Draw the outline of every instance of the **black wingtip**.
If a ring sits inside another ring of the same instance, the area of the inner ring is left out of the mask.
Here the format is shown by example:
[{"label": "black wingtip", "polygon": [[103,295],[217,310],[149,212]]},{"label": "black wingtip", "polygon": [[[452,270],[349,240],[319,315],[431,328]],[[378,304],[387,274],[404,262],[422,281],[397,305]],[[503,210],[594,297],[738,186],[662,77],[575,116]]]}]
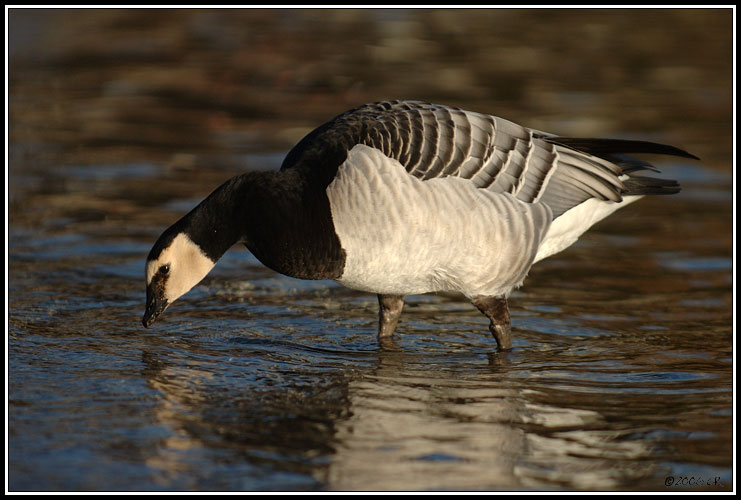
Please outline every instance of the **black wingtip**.
[{"label": "black wingtip", "polygon": [[633,176],[623,181],[625,189],[621,194],[624,195],[662,195],[675,194],[681,192],[681,187],[677,181],[669,179],[665,179],[642,176]]},{"label": "black wingtip", "polygon": [[571,137],[553,137],[546,140],[550,142],[599,156],[624,153],[632,154],[639,153],[670,155],[700,160],[700,158],[682,149],[668,145],[646,141],[615,139],[569,138]]}]

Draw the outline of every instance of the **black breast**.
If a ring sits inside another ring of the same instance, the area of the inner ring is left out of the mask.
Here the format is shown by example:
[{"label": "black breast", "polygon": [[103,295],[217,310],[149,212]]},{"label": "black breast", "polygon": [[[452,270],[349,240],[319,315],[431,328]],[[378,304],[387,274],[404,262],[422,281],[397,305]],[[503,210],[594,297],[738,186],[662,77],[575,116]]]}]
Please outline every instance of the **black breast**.
[{"label": "black breast", "polygon": [[257,178],[249,182],[248,192],[244,194],[246,202],[238,218],[244,222],[244,243],[261,262],[275,271],[292,277],[304,279],[335,279],[340,277],[344,269],[345,253],[335,232],[325,188],[308,181],[298,171],[288,172],[255,172],[250,176]]}]

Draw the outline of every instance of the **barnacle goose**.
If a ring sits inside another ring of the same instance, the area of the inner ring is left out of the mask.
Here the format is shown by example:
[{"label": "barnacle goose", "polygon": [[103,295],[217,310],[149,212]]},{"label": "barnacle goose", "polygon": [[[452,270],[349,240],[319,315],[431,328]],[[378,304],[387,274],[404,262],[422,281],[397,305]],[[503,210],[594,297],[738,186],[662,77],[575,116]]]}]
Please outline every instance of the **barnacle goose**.
[{"label": "barnacle goose", "polygon": [[146,309],[142,323],[148,328],[168,306],[202,280],[230,247],[241,242],[266,266],[282,274],[301,279],[331,279],[351,288],[379,295],[379,342],[391,337],[396,327],[406,295],[454,291],[465,295],[490,321],[490,329],[501,351],[511,349],[511,329],[506,295],[521,285],[532,264],[569,247],[586,230],[612,212],[648,194],[674,194],[681,189],[676,181],[636,175],[639,170],[657,170],[648,163],[624,153],[652,153],[698,158],[676,147],[642,141],[561,137],[521,126],[504,119],[448,106],[415,101],[387,101],[368,104],[349,110],[309,133],[288,154],[279,171],[248,172],[228,180],[159,237],[146,261]]}]

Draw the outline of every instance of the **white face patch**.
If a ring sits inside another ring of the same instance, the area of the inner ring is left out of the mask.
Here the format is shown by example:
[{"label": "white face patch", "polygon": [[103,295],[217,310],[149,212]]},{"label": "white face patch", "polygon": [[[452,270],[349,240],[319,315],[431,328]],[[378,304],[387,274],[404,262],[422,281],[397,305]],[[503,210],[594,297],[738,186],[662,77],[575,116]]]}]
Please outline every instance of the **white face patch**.
[{"label": "white face patch", "polygon": [[214,262],[205,255],[197,244],[192,241],[185,233],[180,233],[173,240],[170,246],[163,250],[157,260],[147,261],[146,272],[147,285],[149,286],[154,276],[162,266],[169,265],[169,270],[165,284],[164,297],[169,305],[188,291],[202,280],[214,266]]}]

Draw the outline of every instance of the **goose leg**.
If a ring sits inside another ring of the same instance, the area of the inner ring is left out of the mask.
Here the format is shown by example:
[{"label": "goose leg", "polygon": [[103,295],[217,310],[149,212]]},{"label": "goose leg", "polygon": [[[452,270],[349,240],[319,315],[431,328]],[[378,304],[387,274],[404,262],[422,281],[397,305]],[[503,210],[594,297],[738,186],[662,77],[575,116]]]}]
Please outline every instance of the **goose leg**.
[{"label": "goose leg", "polygon": [[379,308],[379,318],[378,339],[390,339],[395,330],[404,305],[404,296],[378,294]]},{"label": "goose leg", "polygon": [[485,315],[490,319],[490,324],[489,328],[497,342],[499,351],[508,350],[512,349],[510,318],[506,297],[490,297],[480,296],[473,299],[472,303]]}]

